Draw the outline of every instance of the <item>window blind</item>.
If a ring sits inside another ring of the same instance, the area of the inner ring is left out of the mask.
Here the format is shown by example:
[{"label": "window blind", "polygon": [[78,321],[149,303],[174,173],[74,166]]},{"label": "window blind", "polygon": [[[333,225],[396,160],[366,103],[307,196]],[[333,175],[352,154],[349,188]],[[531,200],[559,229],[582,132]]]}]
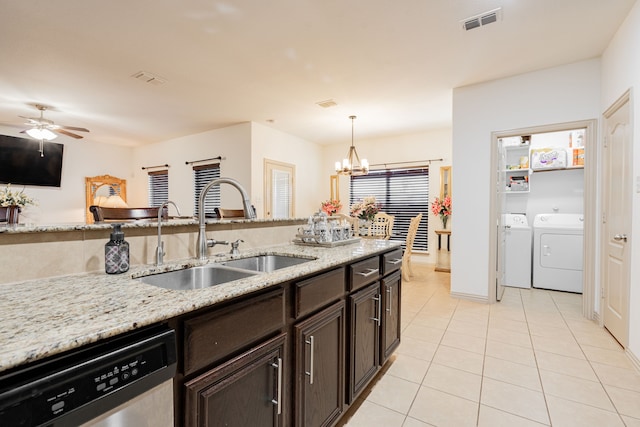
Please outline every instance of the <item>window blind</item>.
[{"label": "window blind", "polygon": [[424,213],[414,242],[414,250],[428,251],[428,237],[429,189],[429,168],[394,169],[390,169],[370,171],[368,175],[352,176],[350,182],[350,205],[368,196],[375,196],[377,201],[381,206],[381,211],[394,216],[394,222],[392,239],[406,241],[407,234],[411,219],[420,213]]},{"label": "window blind", "polygon": [[[219,163],[213,164],[193,166],[194,176],[194,214],[199,216],[199,208],[198,204],[199,196],[203,188],[210,182],[215,179],[220,178],[220,172]],[[209,191],[204,202],[204,211],[206,217],[216,217],[214,209],[220,207],[220,186],[215,184]]]},{"label": "window blind", "polygon": [[148,202],[150,207],[159,207],[163,203],[168,200],[168,170],[161,170],[159,171],[152,171],[148,172]]}]

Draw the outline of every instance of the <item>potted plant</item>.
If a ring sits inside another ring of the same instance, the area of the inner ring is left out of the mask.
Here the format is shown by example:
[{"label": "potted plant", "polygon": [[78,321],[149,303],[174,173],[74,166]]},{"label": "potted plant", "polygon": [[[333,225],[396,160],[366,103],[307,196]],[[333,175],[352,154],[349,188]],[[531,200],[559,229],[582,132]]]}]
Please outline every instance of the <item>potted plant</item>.
[{"label": "potted plant", "polygon": [[360,201],[352,205],[350,209],[350,216],[360,219],[360,224],[361,234],[365,233],[365,230],[368,230],[370,224],[374,219],[376,214],[380,211],[381,207],[379,203],[377,203],[375,196],[369,196],[364,198]]},{"label": "potted plant", "polygon": [[0,190],[0,217],[10,224],[17,224],[19,220],[19,214],[23,208],[29,205],[35,205],[36,201],[24,193],[24,189],[17,191],[11,190],[11,184],[7,184],[5,188]]}]

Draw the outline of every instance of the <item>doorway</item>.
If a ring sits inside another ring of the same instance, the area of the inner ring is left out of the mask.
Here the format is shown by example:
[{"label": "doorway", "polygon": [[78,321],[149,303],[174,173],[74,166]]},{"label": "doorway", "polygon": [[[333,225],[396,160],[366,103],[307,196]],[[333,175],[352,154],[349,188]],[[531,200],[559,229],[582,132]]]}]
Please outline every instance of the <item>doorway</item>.
[{"label": "doorway", "polygon": [[[507,230],[505,220],[506,206],[513,213],[527,213],[526,195],[529,191],[531,168],[529,164],[531,157],[518,151],[522,148],[522,144],[530,144],[530,141],[523,141],[521,137],[579,130],[582,132],[583,138],[580,143],[583,156],[576,162],[583,162],[584,179],[583,184],[582,211],[584,219],[584,243],[582,251],[583,261],[583,315],[592,319],[595,311],[596,243],[597,232],[596,228],[597,208],[595,201],[597,152],[595,120],[582,121],[496,132],[492,134],[492,169],[493,189],[490,200],[492,227],[495,231],[490,234],[490,256],[489,301],[494,303],[500,299],[505,279],[505,238]],[[513,154],[506,155],[503,145],[509,138],[518,138],[507,142],[514,146],[516,162]],[[573,164],[573,158],[568,158],[566,163]],[[567,150],[567,156],[574,153],[572,146],[571,151]],[[553,212],[553,204],[548,209]],[[529,218],[530,225],[534,218]],[[529,152],[527,147],[524,151]],[[536,210],[532,209],[529,214]]]},{"label": "doorway", "polygon": [[264,217],[276,219],[293,218],[294,214],[295,174],[295,165],[266,159],[264,161],[264,183],[265,205]]}]

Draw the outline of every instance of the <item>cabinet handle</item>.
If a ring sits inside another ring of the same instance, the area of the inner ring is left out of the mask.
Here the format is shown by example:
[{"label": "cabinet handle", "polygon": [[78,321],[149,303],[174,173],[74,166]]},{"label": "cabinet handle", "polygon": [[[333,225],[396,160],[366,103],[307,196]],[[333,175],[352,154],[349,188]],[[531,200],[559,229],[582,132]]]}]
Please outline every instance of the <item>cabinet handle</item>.
[{"label": "cabinet handle", "polygon": [[282,396],[282,358],[277,358],[277,362],[271,365],[276,368],[277,378],[277,389],[276,393],[277,395],[277,399],[273,399],[272,402],[276,406],[277,410],[277,415],[281,415],[282,410],[281,406]]},{"label": "cabinet handle", "polygon": [[389,263],[393,265],[397,265],[401,263],[402,262],[402,258],[398,258],[400,259],[396,259],[388,260],[388,264]]},{"label": "cabinet handle", "polygon": [[391,316],[392,298],[392,287],[388,287],[386,293],[387,291],[388,296],[387,301],[387,306],[386,311],[388,314],[388,316]]},{"label": "cabinet handle", "polygon": [[314,380],[314,336],[310,335],[308,340],[304,342],[310,346],[310,368],[308,372],[304,373],[310,377],[310,384],[313,384]]},{"label": "cabinet handle", "polygon": [[376,303],[376,317],[373,317],[369,319],[376,321],[379,327],[381,323],[380,317],[381,319],[381,295],[378,295],[372,298]]},{"label": "cabinet handle", "polygon": [[364,272],[355,272],[355,274],[365,277],[365,278],[370,276],[379,272],[379,269],[374,269],[370,268],[366,273]]}]

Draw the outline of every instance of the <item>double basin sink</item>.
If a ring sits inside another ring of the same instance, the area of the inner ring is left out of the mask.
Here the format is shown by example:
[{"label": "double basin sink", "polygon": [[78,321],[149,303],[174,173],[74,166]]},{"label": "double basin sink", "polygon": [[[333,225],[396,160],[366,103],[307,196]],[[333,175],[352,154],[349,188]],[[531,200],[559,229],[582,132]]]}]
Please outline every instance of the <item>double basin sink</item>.
[{"label": "double basin sink", "polygon": [[138,278],[141,282],[166,289],[179,290],[189,290],[205,288],[218,285],[263,273],[267,273],[314,260],[307,258],[284,255],[261,255],[192,267],[184,269],[155,274]]}]

